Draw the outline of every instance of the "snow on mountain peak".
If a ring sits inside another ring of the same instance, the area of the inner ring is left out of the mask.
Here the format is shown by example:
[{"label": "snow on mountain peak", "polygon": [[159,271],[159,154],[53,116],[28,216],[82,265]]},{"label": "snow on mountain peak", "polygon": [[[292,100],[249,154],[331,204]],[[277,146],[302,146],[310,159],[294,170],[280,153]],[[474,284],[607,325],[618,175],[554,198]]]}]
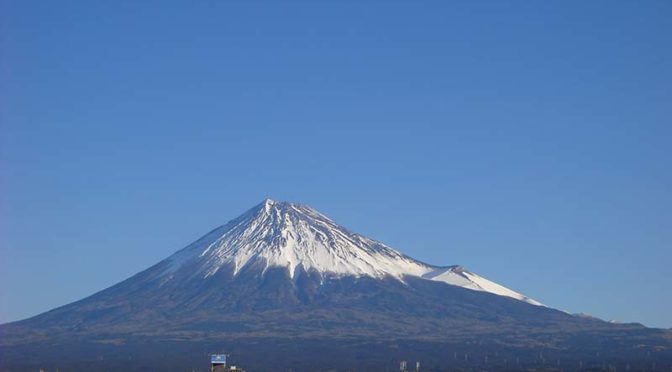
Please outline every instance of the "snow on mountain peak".
[{"label": "snow on mountain peak", "polygon": [[438,267],[426,264],[406,256],[382,243],[349,231],[314,209],[305,205],[267,199],[235,219],[217,228],[167,259],[168,267],[166,274],[173,276],[182,270],[206,278],[213,275],[223,268],[232,268],[234,276],[247,266],[261,267],[263,272],[272,267],[285,267],[292,278],[298,269],[317,272],[323,276],[368,276],[376,278],[392,277],[402,281],[404,276],[413,276],[515,298],[533,304],[540,303],[456,266]]},{"label": "snow on mountain peak", "polygon": [[382,277],[388,275],[398,277],[409,274],[420,275],[427,271],[426,266],[378,242],[348,231],[317,211],[304,205],[267,199],[239,217],[216,229],[170,258],[173,271],[180,268],[184,262],[198,260],[205,277],[213,275],[224,266],[233,266],[235,275],[243,268],[252,263],[260,263],[265,267],[287,267],[291,277],[299,266],[307,271],[313,270],[326,275],[346,275]]}]

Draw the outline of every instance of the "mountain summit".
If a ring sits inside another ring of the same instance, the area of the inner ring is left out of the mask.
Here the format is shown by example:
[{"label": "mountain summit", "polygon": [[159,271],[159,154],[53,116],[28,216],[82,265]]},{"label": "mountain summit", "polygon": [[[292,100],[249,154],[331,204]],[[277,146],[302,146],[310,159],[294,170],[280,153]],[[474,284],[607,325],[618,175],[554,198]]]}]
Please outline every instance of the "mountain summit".
[{"label": "mountain summit", "polygon": [[535,305],[542,304],[523,295],[468,271],[460,266],[439,267],[420,262],[393,249],[380,242],[352,232],[341,226],[311,207],[300,204],[265,199],[264,201],[228,223],[215,229],[195,242],[170,257],[164,263],[169,267],[160,274],[168,279],[199,276],[205,279],[223,269],[235,276],[245,269],[258,270],[263,274],[270,267],[285,268],[292,279],[299,271],[318,273],[321,277],[366,276],[376,278],[391,277],[402,281],[407,276],[418,277],[513,298]]},{"label": "mountain summit", "polygon": [[612,364],[620,369],[651,369],[651,362],[662,368],[672,367],[672,332],[647,328],[636,324],[614,324],[552,309],[458,266],[435,266],[415,260],[384,244],[345,229],[317,211],[305,205],[267,200],[140,273],[86,298],[21,321],[0,325],[0,371],[47,370],[90,371],[94,370],[161,371],[203,370],[209,353],[227,352],[251,370],[338,371],[378,371],[399,367],[399,359],[421,360],[429,370],[547,370],[547,360],[553,360],[552,369],[581,366]]}]

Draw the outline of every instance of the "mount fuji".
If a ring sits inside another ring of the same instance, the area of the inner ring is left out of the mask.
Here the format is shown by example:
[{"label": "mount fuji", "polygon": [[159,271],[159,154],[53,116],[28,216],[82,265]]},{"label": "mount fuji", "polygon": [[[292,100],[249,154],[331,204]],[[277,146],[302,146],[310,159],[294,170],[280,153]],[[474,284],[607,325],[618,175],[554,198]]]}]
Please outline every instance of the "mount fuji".
[{"label": "mount fuji", "polygon": [[590,317],[572,315],[544,306],[539,302],[458,266],[437,266],[418,261],[382,243],[350,231],[306,205],[266,200],[148,269],[94,295],[28,319],[0,326],[0,370],[26,370],[45,367],[66,370],[202,370],[209,352],[227,351],[242,363],[255,370],[380,370],[393,366],[400,358],[421,360],[433,370],[485,367],[491,370],[547,367],[550,359],[572,363],[608,363],[634,367],[654,362],[659,366],[672,365],[672,332],[633,324],[614,324]]}]

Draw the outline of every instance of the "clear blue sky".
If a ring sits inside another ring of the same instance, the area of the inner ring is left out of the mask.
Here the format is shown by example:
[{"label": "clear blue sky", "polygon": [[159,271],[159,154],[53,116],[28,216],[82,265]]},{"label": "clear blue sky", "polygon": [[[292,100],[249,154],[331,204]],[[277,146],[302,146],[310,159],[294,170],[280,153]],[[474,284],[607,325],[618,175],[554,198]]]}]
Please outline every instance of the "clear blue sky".
[{"label": "clear blue sky", "polygon": [[350,229],[385,242],[419,259],[436,264],[459,264],[554,307],[653,326],[672,328],[672,1],[434,2],[359,1],[343,2],[141,1],[3,1],[0,10],[1,59],[0,216],[0,323],[25,318],[94,293],[148,267],[267,197],[310,204]]}]

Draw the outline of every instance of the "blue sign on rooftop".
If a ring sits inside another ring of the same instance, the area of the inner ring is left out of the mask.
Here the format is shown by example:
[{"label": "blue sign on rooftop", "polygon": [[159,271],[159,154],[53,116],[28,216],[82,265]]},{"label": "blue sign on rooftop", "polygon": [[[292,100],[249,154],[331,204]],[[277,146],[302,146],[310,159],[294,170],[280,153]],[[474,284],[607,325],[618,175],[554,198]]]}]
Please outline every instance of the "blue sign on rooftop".
[{"label": "blue sign on rooftop", "polygon": [[211,364],[226,364],[226,355],[224,354],[212,354],[211,357]]}]

